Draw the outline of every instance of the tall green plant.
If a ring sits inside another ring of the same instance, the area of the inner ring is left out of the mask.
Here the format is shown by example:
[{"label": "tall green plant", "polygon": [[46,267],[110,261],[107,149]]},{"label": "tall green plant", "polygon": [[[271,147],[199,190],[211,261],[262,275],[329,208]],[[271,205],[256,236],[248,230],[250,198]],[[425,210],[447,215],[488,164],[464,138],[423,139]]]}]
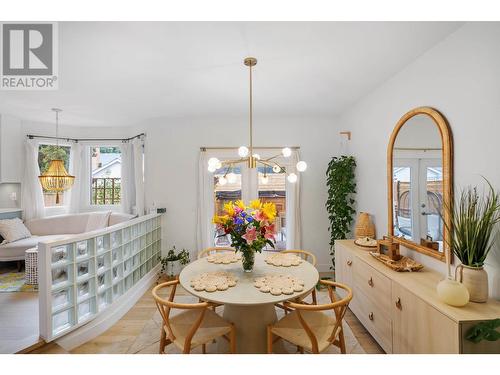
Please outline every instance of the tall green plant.
[{"label": "tall green plant", "polygon": [[485,179],[489,187],[489,192],[479,195],[476,188],[468,187],[462,190],[460,196],[455,203],[453,207],[446,206],[445,209],[449,212],[450,220],[449,224],[444,220],[446,228],[451,235],[446,241],[450,248],[461,262],[465,265],[473,267],[482,267],[489,252],[493,245],[493,236],[495,227],[500,221],[500,194],[496,192],[488,180]]},{"label": "tall green plant", "polygon": [[335,240],[341,239],[345,239],[351,230],[351,224],[355,213],[354,204],[355,203],[354,196],[356,192],[355,171],[356,163],[354,157],[350,156],[341,156],[339,157],[333,157],[329,164],[326,172],[328,192],[328,198],[326,204],[330,225],[329,229],[330,235],[330,254],[332,257],[332,265],[331,269],[335,270]]}]

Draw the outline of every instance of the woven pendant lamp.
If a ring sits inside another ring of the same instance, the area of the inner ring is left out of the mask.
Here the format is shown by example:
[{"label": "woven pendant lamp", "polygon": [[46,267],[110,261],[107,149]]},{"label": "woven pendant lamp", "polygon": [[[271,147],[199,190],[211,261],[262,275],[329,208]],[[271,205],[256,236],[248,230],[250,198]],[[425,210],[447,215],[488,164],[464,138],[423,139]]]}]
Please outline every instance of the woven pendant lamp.
[{"label": "woven pendant lamp", "polygon": [[[43,188],[47,191],[51,191],[56,192],[56,204],[60,204],[60,193],[71,188],[74,182],[75,177],[69,174],[66,170],[64,165],[64,161],[60,159],[55,159],[50,161],[48,169],[38,177]],[[56,141],[57,147],[59,147],[58,140],[58,129],[59,113],[63,110],[54,108],[52,109],[56,114]]]}]

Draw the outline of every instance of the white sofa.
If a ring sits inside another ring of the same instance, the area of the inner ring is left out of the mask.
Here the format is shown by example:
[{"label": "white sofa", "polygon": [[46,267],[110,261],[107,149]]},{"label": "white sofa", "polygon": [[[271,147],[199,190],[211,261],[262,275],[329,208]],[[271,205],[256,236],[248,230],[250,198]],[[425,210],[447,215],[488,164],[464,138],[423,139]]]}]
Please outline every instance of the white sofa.
[{"label": "white sofa", "polygon": [[[60,215],[26,221],[25,224],[33,236],[6,244],[0,246],[0,261],[13,261],[24,260],[26,250],[37,246],[39,242],[48,241],[63,238],[72,235],[86,232],[87,224],[92,218],[92,215],[98,215],[102,212],[92,212],[88,213]],[[111,213],[107,223],[107,227],[124,222],[136,217],[135,215],[120,213]]]}]

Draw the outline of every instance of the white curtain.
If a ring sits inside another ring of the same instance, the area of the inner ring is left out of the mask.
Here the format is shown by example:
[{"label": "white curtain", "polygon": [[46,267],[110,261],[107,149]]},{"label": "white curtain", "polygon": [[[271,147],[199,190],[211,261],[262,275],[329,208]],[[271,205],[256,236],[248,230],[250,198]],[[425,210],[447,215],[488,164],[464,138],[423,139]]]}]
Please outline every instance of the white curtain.
[{"label": "white curtain", "polygon": [[134,168],[135,198],[136,211],[139,216],[145,215],[145,191],[144,186],[145,182],[144,169],[144,141],[143,137],[139,137],[132,140],[133,158]]},{"label": "white curtain", "polygon": [[132,213],[134,212],[141,216],[145,214],[144,177],[144,166],[143,162],[144,154],[144,140],[140,137],[124,143],[120,146],[121,150],[122,165],[121,186],[121,201],[122,211],[126,213]]},{"label": "white curtain", "polygon": [[71,160],[70,171],[75,177],[75,181],[73,186],[69,191],[70,198],[69,201],[69,213],[79,213],[83,207],[87,207],[90,203],[90,194],[89,190],[90,178],[90,160],[89,147],[78,143],[73,143],[71,146]]},{"label": "white curtain", "polygon": [[38,163],[38,154],[39,142],[33,139],[27,139],[25,146],[25,164],[22,188],[22,201],[24,209],[24,218],[27,220],[35,218],[39,218],[45,216],[45,211],[42,187],[39,181],[38,176],[40,175],[40,171]]},{"label": "white curtain", "polygon": [[132,213],[133,208],[135,204],[134,168],[132,148],[131,142],[127,142],[120,145],[121,153],[121,159],[122,163],[121,172],[121,203],[122,211],[126,213]]},{"label": "white curtain", "polygon": [[200,151],[198,170],[198,181],[197,204],[197,241],[198,251],[214,245],[213,244],[213,234],[212,215],[214,211],[214,201],[213,197],[214,185],[212,174],[207,169],[209,156],[206,151]]},{"label": "white curtain", "polygon": [[290,162],[287,168],[287,172],[293,172],[297,174],[298,178],[296,183],[289,183],[287,180],[286,203],[286,219],[287,223],[286,246],[287,249],[301,249],[301,219],[300,196],[300,190],[301,178],[300,173],[297,172],[295,165],[300,159],[299,151],[294,151],[290,157]]}]

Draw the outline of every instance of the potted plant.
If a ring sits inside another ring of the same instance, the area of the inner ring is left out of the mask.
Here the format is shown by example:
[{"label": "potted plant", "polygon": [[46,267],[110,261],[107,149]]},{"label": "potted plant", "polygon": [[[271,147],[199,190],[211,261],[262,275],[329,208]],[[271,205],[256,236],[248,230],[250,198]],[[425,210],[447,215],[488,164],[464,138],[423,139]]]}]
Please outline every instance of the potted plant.
[{"label": "potted plant", "polygon": [[176,247],[174,246],[168,251],[167,256],[159,258],[162,264],[161,273],[171,277],[178,276],[184,265],[187,265],[190,261],[189,252],[183,248],[180,252],[176,253]]},{"label": "potted plant", "polygon": [[328,198],[325,205],[330,223],[329,229],[330,235],[330,254],[332,257],[332,265],[331,269],[335,271],[335,240],[346,239],[351,230],[351,225],[353,221],[353,216],[356,212],[355,207],[355,198],[356,191],[355,172],[356,162],[353,156],[342,156],[338,157],[333,157],[329,163],[326,173],[328,194]]},{"label": "potted plant", "polygon": [[215,215],[213,221],[216,225],[218,231],[222,232],[221,236],[229,235],[231,240],[231,247],[242,253],[242,264],[245,272],[252,272],[254,264],[255,252],[261,252],[264,247],[268,245],[274,248],[275,236],[274,238],[275,228],[274,222],[276,215],[276,207],[274,203],[270,202],[263,203],[257,199],[250,202],[250,206],[246,206],[243,201],[229,202],[224,205],[224,216]]},{"label": "potted plant", "polygon": [[470,302],[486,302],[488,298],[488,278],[484,267],[484,263],[494,243],[493,238],[495,228],[500,221],[500,195],[494,189],[487,179],[486,181],[489,187],[489,192],[479,195],[476,188],[469,187],[463,190],[453,207],[445,207],[450,213],[450,223],[443,222],[451,234],[446,240],[450,249],[461,262],[455,269],[455,278],[466,286],[470,295]]}]

